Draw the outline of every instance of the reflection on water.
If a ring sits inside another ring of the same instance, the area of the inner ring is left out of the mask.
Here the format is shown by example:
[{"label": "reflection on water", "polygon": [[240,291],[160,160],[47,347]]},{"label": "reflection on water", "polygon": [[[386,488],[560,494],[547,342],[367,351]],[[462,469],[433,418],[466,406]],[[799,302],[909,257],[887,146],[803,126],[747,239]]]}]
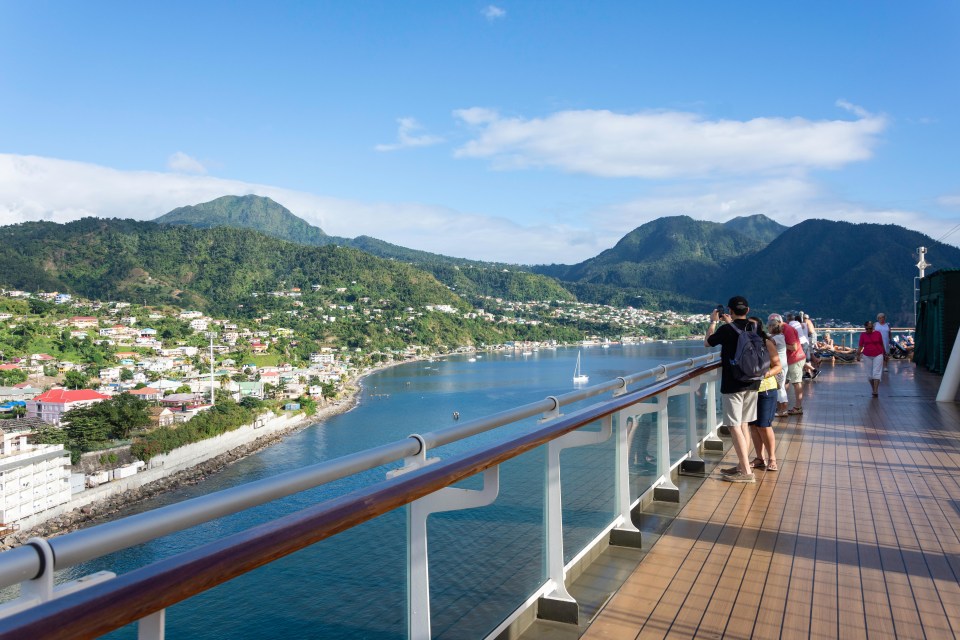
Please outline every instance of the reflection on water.
[{"label": "reflection on water", "polygon": [[[365,380],[362,401],[356,409],[288,436],[280,443],[236,463],[196,485],[174,491],[133,508],[131,512],[154,508],[453,424],[454,411],[463,422],[572,390],[571,374],[578,349],[592,384],[705,353],[700,342],[587,348],[541,350],[523,358],[496,352],[472,363],[461,357],[406,364],[379,372]],[[405,638],[405,514],[401,509],[336,536],[175,606],[167,614],[167,633],[170,638],[260,638],[264,637]],[[501,494],[491,507],[433,515],[429,522],[432,623],[435,637],[483,637],[545,580],[542,534],[544,494],[544,452],[537,449],[501,466]],[[58,579],[69,579],[104,569],[121,573],[298,510],[328,498],[382,480],[386,469],[378,469],[177,533],[62,572]],[[562,458],[566,554],[569,559],[611,519],[614,509],[613,473],[597,473],[601,469],[613,469],[614,447],[612,439],[599,445],[564,451]],[[656,433],[637,428],[631,470],[634,495],[648,486],[655,471],[644,452],[656,453]],[[441,457],[532,428],[537,422],[532,419],[434,450]],[[135,638],[134,626],[107,637]],[[675,433],[671,419],[671,440],[683,441],[683,429]],[[684,416],[685,402],[669,409]]]}]

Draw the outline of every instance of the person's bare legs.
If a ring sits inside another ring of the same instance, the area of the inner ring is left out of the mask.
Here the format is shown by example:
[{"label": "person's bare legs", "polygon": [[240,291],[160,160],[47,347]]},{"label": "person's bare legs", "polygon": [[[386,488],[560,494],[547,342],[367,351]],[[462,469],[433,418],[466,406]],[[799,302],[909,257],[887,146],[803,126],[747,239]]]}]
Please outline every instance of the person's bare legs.
[{"label": "person's bare legs", "polygon": [[730,427],[730,434],[732,438],[735,452],[738,458],[740,471],[743,475],[752,475],[752,470],[749,464],[749,449],[750,443],[747,434],[749,427],[748,423],[744,423],[739,425]]},{"label": "person's bare legs", "polygon": [[802,409],[804,392],[802,383],[793,383],[794,392],[795,398],[794,408],[798,409]]},{"label": "person's bare legs", "polygon": [[759,432],[763,431],[758,427],[750,425],[749,430],[755,453],[755,459],[764,460],[764,443]]},{"label": "person's bare legs", "polygon": [[775,436],[773,428],[753,428],[759,432],[759,438],[762,442],[762,446],[766,454],[765,463],[768,468],[777,469],[775,449]]}]

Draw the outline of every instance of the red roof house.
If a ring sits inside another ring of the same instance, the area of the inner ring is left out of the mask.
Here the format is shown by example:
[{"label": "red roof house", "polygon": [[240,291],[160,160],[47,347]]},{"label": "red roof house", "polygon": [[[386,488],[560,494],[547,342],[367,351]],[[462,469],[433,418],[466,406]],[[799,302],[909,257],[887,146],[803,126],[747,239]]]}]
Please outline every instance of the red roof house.
[{"label": "red roof house", "polygon": [[62,415],[73,408],[90,405],[110,399],[111,397],[89,389],[71,390],[60,388],[55,388],[41,394],[26,402],[27,416],[38,418],[50,424],[61,426]]}]

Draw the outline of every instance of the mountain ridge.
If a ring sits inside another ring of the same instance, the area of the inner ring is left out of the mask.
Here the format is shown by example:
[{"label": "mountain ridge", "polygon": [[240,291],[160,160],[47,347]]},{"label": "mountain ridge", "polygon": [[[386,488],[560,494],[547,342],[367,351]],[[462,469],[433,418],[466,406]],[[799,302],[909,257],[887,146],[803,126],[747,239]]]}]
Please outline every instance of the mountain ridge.
[{"label": "mountain ridge", "polygon": [[[289,261],[289,254],[305,260],[303,251],[349,249],[384,261],[370,264],[362,277],[379,278],[390,272],[389,263],[405,264],[426,273],[461,303],[478,304],[485,296],[520,301],[577,300],[602,304],[705,312],[735,294],[746,295],[757,312],[803,310],[818,317],[855,321],[884,310],[895,324],[912,322],[913,251],[926,245],[937,268],[960,268],[960,250],[898,225],[858,224],[812,219],[787,228],[759,213],[719,223],[697,220],[685,215],[667,216],[647,222],[624,235],[614,246],[581,263],[522,266],[469,260],[404,248],[367,236],[351,239],[329,236],[272,200],[258,196],[228,196],[191,208],[178,208],[150,223],[116,219],[108,223],[91,218],[61,226],[51,223],[29,223],[0,227],[0,235],[13,250],[0,254],[0,284],[19,288],[114,293],[121,284],[141,292],[158,286],[145,259],[157,257],[128,250],[147,233],[139,225],[153,225],[156,242],[169,245],[169,252],[201,253],[234,296],[252,285],[267,286],[269,278],[300,282],[307,266]],[[204,281],[199,294],[194,285],[200,270],[182,268],[163,282],[165,295],[179,297],[183,304],[202,302],[213,292],[211,281]],[[243,265],[243,253],[237,249],[220,264],[205,244],[212,238],[226,238],[233,244],[273,254],[273,261],[259,265],[268,275],[263,277]],[[207,240],[183,241],[188,228],[208,231]],[[298,229],[295,240],[275,239],[283,225]],[[95,263],[91,252],[104,253],[116,258]],[[272,267],[277,264],[291,273],[282,273]],[[233,236],[229,229],[248,233]]]}]

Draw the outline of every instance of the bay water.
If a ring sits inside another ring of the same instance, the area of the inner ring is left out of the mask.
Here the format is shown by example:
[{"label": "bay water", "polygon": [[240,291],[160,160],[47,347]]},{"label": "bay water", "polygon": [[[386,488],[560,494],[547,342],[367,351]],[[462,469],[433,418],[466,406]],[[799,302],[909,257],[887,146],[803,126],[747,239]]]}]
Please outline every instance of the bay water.
[{"label": "bay water", "polygon": [[[454,424],[454,411],[464,422],[573,390],[572,376],[578,352],[590,385],[706,353],[700,341],[543,349],[524,356],[520,351],[482,353],[473,361],[466,355],[403,364],[374,373],[365,379],[357,408],[286,436],[283,441],[235,463],[198,484],[177,490],[131,508],[128,514],[195,497]],[[405,510],[399,509],[275,562],[168,609],[166,619],[167,638],[249,638],[404,638],[406,634]],[[544,452],[542,447],[501,465],[501,493],[490,507],[432,515],[429,524],[432,628],[435,638],[481,638],[492,630],[543,582]],[[385,468],[379,468],[134,547],[62,572],[57,579],[71,579],[100,569],[120,574],[384,479]],[[613,475],[598,470],[613,468],[612,440],[562,454],[565,550],[568,560],[614,516]],[[656,452],[656,435],[631,448],[637,466],[631,469],[632,498],[647,488],[656,474],[648,459]],[[534,428],[534,418],[431,451],[440,458]],[[107,636],[113,638],[135,638],[134,624]],[[457,486],[479,489],[479,478],[471,478]],[[683,442],[684,431],[674,434],[671,420],[671,441]],[[684,452],[675,450],[670,457],[677,459]]]}]

